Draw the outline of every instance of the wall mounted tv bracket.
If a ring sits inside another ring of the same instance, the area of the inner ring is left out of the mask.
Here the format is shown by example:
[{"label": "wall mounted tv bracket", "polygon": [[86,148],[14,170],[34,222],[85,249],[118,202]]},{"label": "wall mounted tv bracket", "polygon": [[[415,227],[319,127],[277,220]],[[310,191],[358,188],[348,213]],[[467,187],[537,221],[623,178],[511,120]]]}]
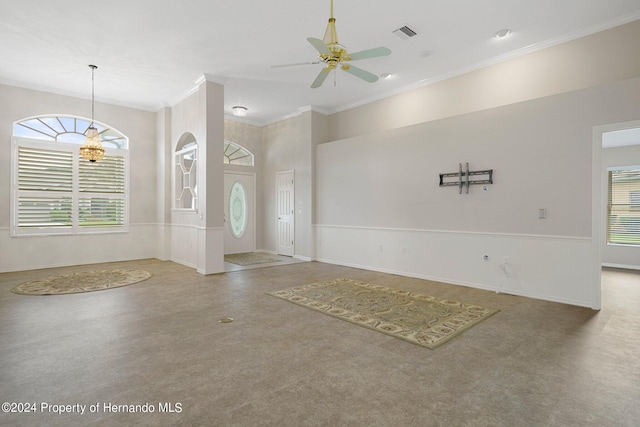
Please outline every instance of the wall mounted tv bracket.
[{"label": "wall mounted tv bracket", "polygon": [[459,171],[456,173],[447,173],[439,174],[440,180],[439,187],[454,186],[459,186],[459,194],[462,194],[463,188],[465,188],[465,193],[468,194],[470,185],[486,184],[493,184],[493,169],[478,171],[469,171],[469,164],[467,161],[466,165],[466,169],[463,171],[462,163],[459,163]]}]

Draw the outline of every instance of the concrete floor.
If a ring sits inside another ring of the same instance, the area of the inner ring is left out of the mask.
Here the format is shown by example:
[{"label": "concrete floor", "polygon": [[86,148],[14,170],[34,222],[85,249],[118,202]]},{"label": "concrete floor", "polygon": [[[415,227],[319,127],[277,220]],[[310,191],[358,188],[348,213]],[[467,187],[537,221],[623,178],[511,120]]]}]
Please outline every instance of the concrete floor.
[{"label": "concrete floor", "polygon": [[[38,413],[0,414],[0,425],[41,426],[130,425],[251,426],[637,426],[640,415],[640,272],[606,269],[603,273],[603,307],[600,311],[351,268],[311,262],[203,276],[189,268],[169,262],[146,260],[0,274],[0,402],[33,403]],[[345,277],[501,309],[499,313],[433,351],[269,296],[265,292],[339,277]],[[20,296],[8,291],[25,280],[97,268],[139,268],[153,272],[152,279],[127,287],[82,294],[51,296]],[[86,405],[84,414],[43,412],[59,405]],[[137,411],[154,408],[154,412],[125,413],[123,405],[138,405]],[[224,316],[235,319],[230,323],[219,323]]]}]

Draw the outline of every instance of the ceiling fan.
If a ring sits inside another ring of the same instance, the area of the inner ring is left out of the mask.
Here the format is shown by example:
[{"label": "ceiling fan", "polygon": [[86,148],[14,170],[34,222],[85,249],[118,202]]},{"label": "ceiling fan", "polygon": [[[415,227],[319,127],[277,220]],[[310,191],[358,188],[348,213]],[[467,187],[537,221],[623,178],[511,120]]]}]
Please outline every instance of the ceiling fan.
[{"label": "ceiling fan", "polygon": [[324,36],[322,40],[317,38],[311,37],[306,39],[318,52],[319,61],[274,66],[273,68],[300,65],[324,63],[326,65],[317,76],[311,85],[311,88],[319,88],[324,82],[331,71],[339,67],[343,70],[359,78],[372,83],[378,80],[377,76],[353,65],[348,62],[359,60],[391,55],[391,50],[385,47],[379,47],[356,52],[350,54],[344,46],[339,43],[335,24],[336,20],[333,14],[333,0],[331,0],[331,5],[330,16]]}]

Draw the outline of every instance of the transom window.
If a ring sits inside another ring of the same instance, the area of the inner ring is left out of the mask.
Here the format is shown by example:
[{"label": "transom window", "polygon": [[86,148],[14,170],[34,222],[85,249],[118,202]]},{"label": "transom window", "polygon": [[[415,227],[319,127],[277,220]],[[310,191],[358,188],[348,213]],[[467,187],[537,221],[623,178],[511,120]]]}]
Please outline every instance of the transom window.
[{"label": "transom window", "polygon": [[245,148],[233,142],[225,140],[224,143],[224,164],[240,165],[245,166],[254,166],[254,155],[249,151]]},{"label": "transom window", "polygon": [[[14,136],[36,139],[42,139],[59,142],[66,142],[80,144],[84,142],[86,131],[91,124],[91,120],[72,116],[58,115],[46,115],[26,119],[15,123],[13,132]],[[116,130],[105,124],[94,121],[93,124],[97,128],[100,135],[102,144],[105,148],[128,149],[128,138]]]},{"label": "transom window", "polygon": [[11,232],[13,236],[41,234],[71,234],[128,231],[128,167],[129,163],[128,138],[107,125],[94,122],[101,134],[105,148],[105,158],[92,164],[81,156],[79,150],[84,140],[84,133],[91,122],[83,118],[59,115],[49,115],[26,119],[14,123],[14,135],[12,141],[12,185]]}]

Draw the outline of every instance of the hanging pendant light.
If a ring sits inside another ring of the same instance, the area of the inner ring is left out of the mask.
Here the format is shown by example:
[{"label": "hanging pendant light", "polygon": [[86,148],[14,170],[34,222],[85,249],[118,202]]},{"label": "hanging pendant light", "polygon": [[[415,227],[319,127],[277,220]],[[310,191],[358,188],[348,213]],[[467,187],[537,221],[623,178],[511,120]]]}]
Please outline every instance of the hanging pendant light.
[{"label": "hanging pendant light", "polygon": [[95,101],[94,90],[94,72],[97,66],[93,65],[88,65],[92,70],[92,101],[91,105],[92,109],[91,116],[91,123],[85,133],[86,138],[84,144],[80,149],[81,156],[91,162],[95,162],[104,158],[104,149],[101,143],[99,132],[94,125],[94,105]]}]

